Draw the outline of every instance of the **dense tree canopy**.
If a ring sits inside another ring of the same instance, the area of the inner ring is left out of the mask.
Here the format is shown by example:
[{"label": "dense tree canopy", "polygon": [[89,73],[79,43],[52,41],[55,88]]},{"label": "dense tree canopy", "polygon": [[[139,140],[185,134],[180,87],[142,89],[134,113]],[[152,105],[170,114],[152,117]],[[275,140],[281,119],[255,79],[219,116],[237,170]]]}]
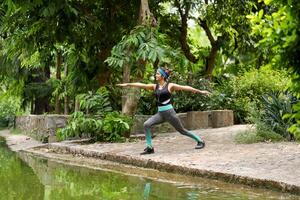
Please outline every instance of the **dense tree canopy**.
[{"label": "dense tree canopy", "polygon": [[[246,0],[165,0],[161,1],[133,0],[56,0],[52,1],[40,0],[0,0],[0,78],[2,99],[14,97],[19,99],[21,108],[19,112],[28,112],[37,114],[48,113],[63,113],[68,114],[80,110],[80,98],[75,97],[82,93],[95,92],[100,86],[105,86],[109,93],[110,104],[114,110],[120,110],[123,106],[123,113],[133,115],[136,111],[145,114],[152,114],[153,109],[148,109],[154,104],[150,93],[126,90],[122,92],[114,87],[114,83],[130,81],[154,82],[153,73],[158,66],[167,66],[173,70],[173,80],[181,84],[188,84],[198,88],[216,90],[211,99],[204,99],[196,96],[190,101],[184,101],[184,94],[178,93],[176,98],[179,103],[175,107],[180,111],[187,111],[191,109],[233,109],[239,122],[245,122],[253,103],[257,103],[257,108],[263,108],[257,95],[262,95],[272,90],[293,93],[295,99],[299,98],[300,85],[299,42],[299,13],[300,5],[297,0],[266,0],[262,1]],[[295,103],[293,112],[286,115],[293,124],[291,132],[299,132],[300,108],[299,104]],[[264,74],[269,71],[270,77],[264,76],[259,84],[254,84],[252,75],[259,73]],[[291,83],[289,88],[278,87],[287,81],[278,74],[285,76]],[[260,88],[269,81],[275,82],[267,90]],[[238,80],[244,80],[245,84],[241,84]],[[140,98],[142,103],[137,103]]]}]

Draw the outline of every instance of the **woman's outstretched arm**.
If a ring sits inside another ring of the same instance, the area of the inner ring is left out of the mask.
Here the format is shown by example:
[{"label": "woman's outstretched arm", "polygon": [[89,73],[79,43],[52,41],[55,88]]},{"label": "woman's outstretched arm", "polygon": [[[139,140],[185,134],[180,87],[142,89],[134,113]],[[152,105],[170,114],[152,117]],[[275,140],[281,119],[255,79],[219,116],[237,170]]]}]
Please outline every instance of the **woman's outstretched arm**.
[{"label": "woman's outstretched arm", "polygon": [[210,95],[211,94],[210,92],[205,90],[201,90],[194,88],[190,86],[185,86],[172,83],[170,85],[170,91],[180,91],[178,90],[189,91],[194,93],[198,93],[206,95]]},{"label": "woman's outstretched arm", "polygon": [[124,87],[132,87],[145,89],[150,90],[155,90],[155,84],[147,84],[136,82],[138,83],[127,83],[117,84],[117,86]]}]

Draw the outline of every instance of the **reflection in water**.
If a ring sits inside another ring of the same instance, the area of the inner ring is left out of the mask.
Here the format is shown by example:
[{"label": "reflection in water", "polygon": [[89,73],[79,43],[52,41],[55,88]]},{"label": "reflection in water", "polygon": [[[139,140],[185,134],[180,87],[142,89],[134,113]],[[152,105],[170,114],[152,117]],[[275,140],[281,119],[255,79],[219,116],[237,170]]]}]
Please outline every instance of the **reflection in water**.
[{"label": "reflection in water", "polygon": [[148,200],[149,198],[151,188],[151,184],[152,183],[148,182],[145,184],[144,193],[144,200]]},{"label": "reflection in water", "polygon": [[24,154],[20,154],[21,160],[13,153],[6,149],[0,138],[0,178],[1,182],[0,187],[0,200],[9,199],[54,200],[70,199],[75,200],[90,200],[94,199],[109,200],[189,200],[207,199],[209,200],[216,199],[274,199],[298,199],[298,197],[286,194],[271,192],[267,190],[248,190],[244,189],[229,190],[225,188],[219,188],[213,185],[204,185],[198,186],[178,185],[150,180],[149,179],[111,172],[105,171],[94,170],[78,167],[72,167],[64,165],[51,161]]},{"label": "reflection in water", "polygon": [[187,200],[197,200],[199,196],[199,194],[198,193],[194,191],[189,191],[191,192],[187,192]]},{"label": "reflection in water", "polygon": [[[5,144],[3,139],[0,137],[0,199],[10,200],[14,199],[18,200],[39,199],[43,199],[44,193],[44,186],[40,182],[38,178],[34,173],[32,169],[21,160],[17,156],[16,154],[10,151],[6,148],[4,148]],[[34,187],[34,192],[32,191]]]}]

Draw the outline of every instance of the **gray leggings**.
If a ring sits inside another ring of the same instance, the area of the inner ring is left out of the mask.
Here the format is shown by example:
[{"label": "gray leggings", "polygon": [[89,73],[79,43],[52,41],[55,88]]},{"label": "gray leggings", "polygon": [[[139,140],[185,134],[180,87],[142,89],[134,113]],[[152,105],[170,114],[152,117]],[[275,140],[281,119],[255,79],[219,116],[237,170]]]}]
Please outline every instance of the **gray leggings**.
[{"label": "gray leggings", "polygon": [[171,124],[178,132],[191,138],[198,142],[202,141],[199,137],[192,133],[186,130],[183,126],[180,120],[176,115],[176,113],[174,109],[173,108],[165,111],[161,111],[157,113],[147,120],[144,124],[144,131],[146,135],[146,139],[147,145],[148,147],[152,147],[152,143],[151,134],[150,130],[151,126],[165,122],[167,122]]}]

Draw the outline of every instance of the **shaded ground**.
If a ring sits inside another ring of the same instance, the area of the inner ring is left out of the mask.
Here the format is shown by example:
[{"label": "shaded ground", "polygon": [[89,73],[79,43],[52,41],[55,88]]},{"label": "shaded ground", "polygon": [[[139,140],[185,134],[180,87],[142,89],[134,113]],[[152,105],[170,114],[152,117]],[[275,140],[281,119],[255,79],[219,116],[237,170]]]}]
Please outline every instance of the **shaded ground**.
[{"label": "shaded ground", "polygon": [[[52,151],[85,155],[127,164],[144,167],[157,169],[162,171],[221,179],[231,182],[237,182],[246,184],[278,189],[300,194],[300,144],[291,142],[269,143],[245,144],[235,144],[233,140],[235,134],[246,130],[250,127],[246,125],[237,125],[229,127],[213,129],[196,130],[194,132],[205,139],[207,145],[205,149],[199,150],[194,149],[195,142],[189,138],[176,133],[170,133],[158,135],[153,141],[155,149],[155,154],[142,156],[138,154],[144,149],[145,141],[139,141],[127,143],[105,143],[85,144],[85,145],[69,142],[55,143],[45,146],[48,148],[41,148],[34,150],[39,152]],[[40,144],[26,136],[18,135],[9,135],[7,131],[1,131],[0,136],[5,136],[7,139],[7,144],[14,150],[29,149]]]}]

